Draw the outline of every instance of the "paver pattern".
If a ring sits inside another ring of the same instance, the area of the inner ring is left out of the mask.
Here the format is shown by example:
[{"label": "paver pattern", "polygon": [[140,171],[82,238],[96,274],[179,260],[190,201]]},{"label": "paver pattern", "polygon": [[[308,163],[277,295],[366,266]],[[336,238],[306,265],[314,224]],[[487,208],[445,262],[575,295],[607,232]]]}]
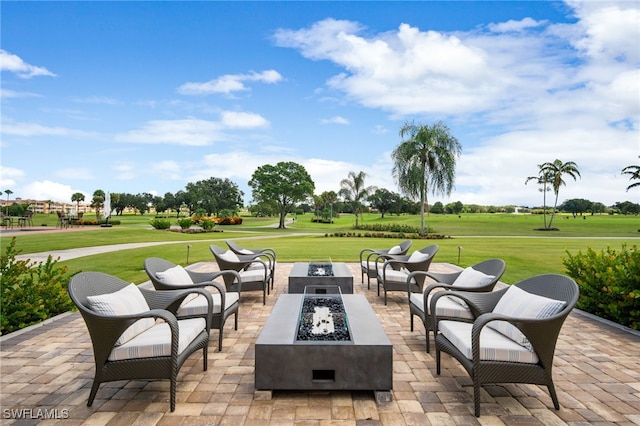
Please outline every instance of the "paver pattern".
[{"label": "paver pattern", "polygon": [[[279,294],[286,292],[288,272],[293,264],[277,264],[276,287],[263,307],[261,294],[252,291],[242,296],[238,331],[233,330],[233,322],[228,320],[222,353],[217,351],[217,330],[211,330],[208,371],[202,372],[201,354],[197,353],[186,362],[179,375],[176,412],[169,412],[169,381],[120,381],[101,385],[92,408],[86,406],[94,371],[93,356],[89,335],[79,314],[73,313],[25,332],[2,337],[0,354],[0,424],[129,425],[373,425],[640,425],[640,336],[575,312],[569,316],[559,337],[553,374],[562,410],[555,410],[545,387],[512,384],[485,386],[482,391],[481,418],[474,417],[471,381],[461,366],[444,353],[441,376],[435,374],[435,349],[429,355],[424,348],[425,333],[421,326],[410,332],[406,293],[390,292],[387,307],[373,285],[370,290],[360,281],[359,264],[348,264],[354,275],[354,292],[366,295],[394,346],[393,401],[377,405],[372,392],[326,392],[276,391],[272,394],[254,391],[254,344]],[[445,271],[452,265],[434,263],[431,269]],[[214,261],[193,266],[199,268],[216,268]]]}]

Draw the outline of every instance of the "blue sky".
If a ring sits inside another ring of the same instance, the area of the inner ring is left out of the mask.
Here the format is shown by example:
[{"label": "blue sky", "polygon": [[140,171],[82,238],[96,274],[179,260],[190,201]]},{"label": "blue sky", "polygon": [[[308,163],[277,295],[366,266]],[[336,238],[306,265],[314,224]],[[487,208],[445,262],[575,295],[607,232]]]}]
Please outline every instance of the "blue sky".
[{"label": "blue sky", "polygon": [[624,191],[630,182],[620,169],[639,162],[640,146],[640,3],[635,1],[393,2],[1,2],[1,131],[0,190],[11,189],[14,197],[70,202],[72,193],[83,192],[88,201],[94,191],[163,194],[184,189],[187,183],[218,176],[236,182],[250,201],[249,179],[258,166],[287,160],[303,164],[316,184],[316,193],[338,189],[350,171],[367,173],[366,184],[399,192],[392,176],[391,152],[400,142],[398,131],[404,122],[432,123],[443,120],[464,148],[456,169],[456,186],[450,197],[432,196],[431,200],[492,205],[540,205],[543,199],[534,184],[525,185],[526,177],[538,174],[537,164],[558,159],[577,162],[583,178],[560,189],[560,200],[579,197],[610,204],[626,200],[640,202],[640,192]]}]

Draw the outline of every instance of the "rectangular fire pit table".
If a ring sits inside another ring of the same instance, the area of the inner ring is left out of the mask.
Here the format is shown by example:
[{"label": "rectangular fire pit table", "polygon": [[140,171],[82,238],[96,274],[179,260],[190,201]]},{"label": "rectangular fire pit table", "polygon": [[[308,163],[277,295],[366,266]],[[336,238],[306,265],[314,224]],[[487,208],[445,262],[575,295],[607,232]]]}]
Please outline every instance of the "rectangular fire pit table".
[{"label": "rectangular fire pit table", "polygon": [[309,286],[313,286],[317,288],[323,286],[338,286],[343,294],[353,294],[353,277],[348,267],[345,263],[331,263],[332,271],[332,275],[316,276],[309,276],[309,267],[310,263],[306,262],[298,262],[293,265],[289,276],[288,289],[288,293],[293,294],[304,293],[305,287]]},{"label": "rectangular fire pit table", "polygon": [[281,294],[277,301],[255,344],[255,379],[256,397],[266,391],[269,399],[273,390],[373,390],[377,402],[386,402],[391,400],[393,373],[392,357],[393,347],[365,296],[352,294],[342,295],[343,304],[348,318],[350,341],[321,341],[297,340],[297,329],[303,294]]}]

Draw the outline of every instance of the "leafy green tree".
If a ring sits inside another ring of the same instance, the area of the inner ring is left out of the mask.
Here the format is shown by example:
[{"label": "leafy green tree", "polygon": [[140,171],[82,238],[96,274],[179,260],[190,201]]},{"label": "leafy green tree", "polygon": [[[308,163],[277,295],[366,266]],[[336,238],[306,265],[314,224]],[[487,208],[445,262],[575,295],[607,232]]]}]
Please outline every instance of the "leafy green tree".
[{"label": "leafy green tree", "polygon": [[96,219],[100,221],[100,214],[102,209],[104,205],[105,197],[106,195],[104,191],[100,189],[99,189],[95,191],[94,192],[92,198],[91,204],[90,204],[92,208],[94,208],[96,212]]},{"label": "leafy green tree", "polygon": [[430,211],[431,213],[436,214],[444,214],[445,212],[445,208],[442,202],[438,201],[431,206]]},{"label": "leafy green tree", "polygon": [[330,217],[333,224],[333,207],[335,203],[337,200],[337,193],[334,191],[324,191],[320,196],[324,203],[326,209],[326,207],[327,203],[330,207]]},{"label": "leafy green tree", "polygon": [[575,216],[578,214],[582,215],[584,213],[589,211],[592,207],[592,202],[588,200],[584,199],[572,199],[566,200],[559,206],[560,211],[571,212]]},{"label": "leafy green tree", "polygon": [[381,213],[381,218],[384,218],[385,214],[391,210],[398,199],[398,195],[384,188],[377,189],[367,198],[370,205]]},{"label": "leafy green tree", "polygon": [[629,191],[629,189],[640,186],[640,166],[636,165],[631,165],[622,169],[622,173],[630,175],[630,181],[638,181],[629,185],[626,189],[626,191]]},{"label": "leafy green tree", "polygon": [[557,159],[552,162],[548,162],[541,165],[541,172],[548,177],[555,196],[554,206],[549,223],[549,228],[551,228],[553,220],[555,216],[559,192],[561,186],[565,186],[566,183],[562,176],[567,175],[571,177],[576,181],[580,174],[577,164],[573,162],[569,162],[563,163],[561,160]]},{"label": "leafy green tree", "polygon": [[422,235],[426,235],[425,218],[425,204],[428,210],[428,192],[435,194],[449,195],[454,187],[456,159],[461,155],[462,147],[458,141],[451,133],[449,128],[443,122],[439,121],[432,125],[418,124],[414,122],[406,122],[401,128],[399,134],[402,140],[392,153],[393,167],[393,174],[401,190],[406,194],[420,200],[421,230]]},{"label": "leafy green tree", "polygon": [[356,174],[355,172],[350,171],[347,178],[341,180],[340,184],[341,188],[339,193],[345,200],[353,205],[353,211],[355,215],[355,223],[356,229],[359,225],[358,219],[362,216],[363,208],[363,202],[371,192],[377,188],[371,186],[369,187],[365,187],[365,183],[366,173],[362,171]]},{"label": "leafy green tree", "polygon": [[77,193],[72,194],[71,199],[72,202],[76,202],[76,212],[79,213],[79,203],[85,200],[85,196],[84,194],[80,192],[75,192]]},{"label": "leafy green tree", "polygon": [[264,165],[257,168],[254,172],[248,184],[252,189],[252,194],[255,201],[259,203],[271,200],[276,200],[279,212],[279,224],[278,228],[282,229],[286,228],[285,223],[285,216],[290,213],[295,204],[312,196],[315,188],[315,184],[303,166],[294,162],[280,162],[275,165]]},{"label": "leafy green tree", "polygon": [[208,179],[199,181],[194,183],[187,183],[186,190],[195,205],[196,209],[200,208],[205,210],[208,215],[220,216],[223,210],[230,210],[235,215],[243,204],[243,198],[244,194],[239,188],[237,184],[226,178],[225,179],[213,177]]}]

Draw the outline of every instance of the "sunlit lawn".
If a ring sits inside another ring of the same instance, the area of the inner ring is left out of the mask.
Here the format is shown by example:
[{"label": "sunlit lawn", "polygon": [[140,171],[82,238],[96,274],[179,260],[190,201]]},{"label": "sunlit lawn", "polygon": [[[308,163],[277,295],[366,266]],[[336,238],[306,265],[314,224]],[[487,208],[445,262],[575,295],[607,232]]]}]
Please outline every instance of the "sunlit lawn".
[{"label": "sunlit lawn", "polygon": [[[311,223],[311,215],[300,216],[283,231],[270,226],[277,222],[277,218],[257,218],[245,217],[242,225],[220,227],[223,233],[187,234],[154,230],[149,224],[150,216],[129,216],[113,218],[121,221],[121,225],[84,232],[69,232],[31,235],[27,232],[17,237],[17,246],[23,254],[72,248],[136,242],[165,241],[169,244],[126,250],[84,257],[63,262],[73,272],[93,270],[106,272],[136,283],[147,281],[142,265],[145,258],[152,256],[162,257],[184,265],[187,261],[187,245],[189,245],[189,263],[214,260],[208,248],[211,243],[226,247],[224,239],[254,238],[240,242],[245,247],[274,247],[281,262],[305,261],[312,257],[330,257],[335,261],[357,262],[360,250],[365,247],[384,248],[396,244],[400,239],[360,237],[330,237],[324,236],[339,232],[350,232],[364,235],[366,231],[353,231],[354,215],[345,215],[335,220],[333,224]],[[502,281],[511,283],[539,273],[564,273],[562,262],[566,250],[575,253],[588,247],[598,250],[608,247],[619,248],[624,244],[637,244],[640,237],[640,217],[602,215],[578,217],[555,216],[554,225],[559,231],[537,231],[543,224],[542,216],[495,214],[464,214],[460,215],[429,215],[426,223],[437,233],[451,238],[435,240],[414,240],[411,251],[434,243],[441,247],[434,261],[458,264],[458,254],[461,266],[466,266],[491,257],[499,257],[506,261],[507,269]],[[392,223],[406,223],[419,226],[420,216],[386,216],[382,220],[379,214],[367,214],[363,219],[363,224]],[[38,215],[33,224],[47,223],[48,227],[54,227],[56,219]],[[2,237],[2,246],[8,242],[6,237]]]}]

